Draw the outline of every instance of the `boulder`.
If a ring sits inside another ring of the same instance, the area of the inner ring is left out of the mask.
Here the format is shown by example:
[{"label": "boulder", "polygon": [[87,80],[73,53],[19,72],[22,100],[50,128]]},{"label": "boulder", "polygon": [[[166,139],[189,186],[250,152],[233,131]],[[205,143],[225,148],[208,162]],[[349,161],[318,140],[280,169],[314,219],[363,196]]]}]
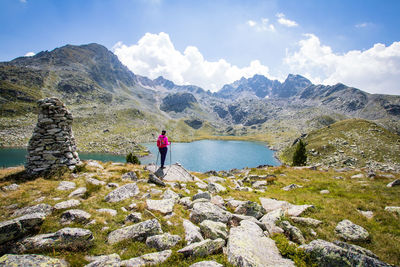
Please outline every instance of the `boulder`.
[{"label": "boulder", "polygon": [[246,202],[247,201],[243,201],[232,199],[230,200],[228,200],[226,204],[227,208],[231,209],[235,209],[240,205]]},{"label": "boulder", "polygon": [[54,233],[44,234],[26,238],[16,244],[15,251],[19,253],[23,253],[27,251],[32,251],[41,252],[54,250],[85,250],[93,245],[93,233],[89,230],[78,228],[63,228]]},{"label": "boulder", "polygon": [[235,213],[244,215],[249,216],[255,217],[256,219],[260,219],[266,212],[264,208],[258,204],[254,202],[250,201],[246,201],[238,206],[235,210]]},{"label": "boulder", "polygon": [[141,213],[137,212],[133,212],[135,213],[130,213],[125,219],[125,223],[130,222],[136,223],[141,221],[142,219]]},{"label": "boulder", "polygon": [[312,205],[296,205],[290,204],[289,209],[288,207],[285,211],[285,214],[289,216],[295,216],[295,217],[299,216],[305,212],[306,211],[312,209],[314,209],[314,206]]},{"label": "boulder", "polygon": [[180,196],[175,192],[170,189],[168,189],[164,192],[163,197],[163,199],[173,199],[176,203],[180,198]]},{"label": "boulder", "polygon": [[226,211],[215,205],[210,202],[198,202],[200,203],[195,203],[193,206],[192,212],[190,214],[190,220],[196,223],[200,223],[204,220],[210,220],[225,223],[227,223],[231,217],[232,216],[230,212]]},{"label": "boulder", "polygon": [[79,206],[82,203],[78,200],[73,199],[69,200],[57,203],[54,207],[56,210],[72,208],[73,207]]},{"label": "boulder", "polygon": [[180,241],[181,241],[181,237],[177,235],[172,235],[168,233],[163,233],[165,234],[151,236],[146,239],[146,245],[150,247],[154,248],[158,251],[161,251],[169,249],[173,247]]},{"label": "boulder", "polygon": [[207,188],[207,184],[201,181],[202,182],[196,182],[196,186],[201,189],[206,189]]},{"label": "boulder", "polygon": [[129,172],[128,172],[122,175],[122,180],[126,180],[137,181],[138,179],[138,178],[135,172],[131,171]]},{"label": "boulder", "polygon": [[186,208],[190,208],[192,205],[192,201],[190,199],[192,198],[188,197],[184,197],[180,199],[178,203]]},{"label": "boulder", "polygon": [[372,219],[374,217],[374,213],[371,211],[365,211],[357,209],[358,212],[362,215],[368,219]]},{"label": "boulder", "polygon": [[310,218],[300,217],[296,217],[292,216],[291,219],[293,222],[308,226],[316,227],[323,223],[322,222],[322,221]]},{"label": "boulder", "polygon": [[70,193],[68,197],[70,198],[75,197],[81,197],[85,195],[83,194],[85,194],[87,190],[86,187],[81,187],[77,189]]},{"label": "boulder", "polygon": [[86,166],[89,167],[91,167],[99,169],[104,169],[104,168],[98,161],[92,160],[90,160],[86,162]]},{"label": "boulder", "polygon": [[12,220],[0,222],[0,244],[13,240],[15,240],[31,233],[35,231],[38,231],[44,220],[47,214],[41,213],[32,213],[16,218]]},{"label": "boulder", "polygon": [[203,198],[209,200],[211,200],[211,196],[209,192],[200,192],[192,196],[192,200],[194,201],[194,200]]},{"label": "boulder", "polygon": [[221,196],[217,195],[214,196],[213,195],[210,201],[212,203],[224,209],[226,209],[225,205],[225,201],[224,200]]},{"label": "boulder", "polygon": [[400,217],[400,207],[398,206],[386,206],[384,209],[384,210],[392,213],[397,213]]},{"label": "boulder", "polygon": [[397,179],[393,181],[388,184],[387,183],[387,187],[389,187],[400,186],[400,179]]},{"label": "boulder", "polygon": [[4,267],[27,266],[41,266],[64,267],[68,267],[69,265],[66,261],[59,259],[41,255],[34,255],[27,254],[23,255],[5,254],[0,259],[0,265]]},{"label": "boulder", "polygon": [[225,240],[227,239],[228,235],[228,230],[226,224],[220,222],[216,222],[208,220],[205,220],[200,223],[200,229],[203,234],[204,238],[214,239],[221,238]]},{"label": "boulder", "polygon": [[267,213],[274,210],[280,209],[285,210],[289,208],[291,204],[285,201],[281,201],[273,199],[267,198],[259,198],[262,206],[264,208]]},{"label": "boulder", "polygon": [[194,176],[192,175],[178,163],[176,163],[166,167],[164,170],[160,169],[162,171],[157,171],[159,170],[157,166],[155,165],[150,165],[146,166],[146,169],[156,174],[158,177],[163,179],[163,181],[172,182],[176,181],[177,182],[190,182],[194,181]]},{"label": "boulder", "polygon": [[165,214],[169,214],[172,213],[175,203],[176,202],[170,199],[155,200],[147,199],[146,202],[147,208],[150,210],[158,211],[159,212],[165,215]]},{"label": "boulder", "polygon": [[68,191],[74,189],[75,189],[76,185],[74,182],[66,181],[61,181],[59,185],[56,189],[57,190],[64,191]]},{"label": "boulder", "polygon": [[282,233],[284,232],[283,229],[277,226],[276,223],[280,218],[284,216],[284,211],[281,209],[277,209],[269,212],[260,219],[260,222],[264,224],[266,229],[270,235],[277,233]]},{"label": "boulder", "polygon": [[19,186],[20,185],[13,183],[15,184],[6,185],[8,186],[3,186],[2,189],[4,191],[14,191],[18,190]]},{"label": "boulder", "polygon": [[165,251],[146,254],[139,257],[133,258],[132,258],[128,260],[121,261],[120,266],[134,267],[147,266],[159,264],[163,263],[165,261],[171,256],[172,252],[171,250],[165,250]]},{"label": "boulder", "polygon": [[335,229],[335,233],[342,238],[348,241],[356,242],[359,241],[365,241],[369,239],[369,234],[364,228],[360,226],[355,224],[348,220],[341,220],[343,221],[339,222]]},{"label": "boulder", "polygon": [[105,208],[101,208],[103,209],[97,209],[96,211],[100,213],[106,213],[110,215],[111,216],[115,216],[117,215],[117,211],[113,209]]},{"label": "boulder", "polygon": [[88,223],[90,219],[91,215],[88,213],[82,210],[76,209],[72,209],[66,211],[61,214],[61,218],[60,223],[63,224],[69,224],[73,222],[82,223]]},{"label": "boulder", "polygon": [[95,256],[86,256],[85,259],[91,263],[88,264],[84,266],[86,267],[101,267],[105,266],[110,267],[119,267],[120,265],[121,260],[119,255],[115,253],[114,254]]},{"label": "boulder", "polygon": [[365,177],[364,174],[361,173],[351,176],[351,179],[360,179]]},{"label": "boulder", "polygon": [[31,214],[38,213],[43,213],[47,216],[51,214],[54,210],[54,209],[51,205],[45,204],[38,204],[38,205],[26,207],[16,210],[14,212],[12,216],[14,217]]},{"label": "boulder", "polygon": [[177,251],[178,253],[182,253],[185,257],[204,257],[218,252],[222,250],[222,249],[225,244],[225,240],[224,240],[220,238],[213,240],[207,239],[199,242],[193,243]]},{"label": "boulder", "polygon": [[280,225],[284,231],[284,233],[288,236],[290,240],[299,244],[303,244],[305,243],[305,239],[301,231],[297,227],[293,226],[287,221],[282,221],[280,224]]},{"label": "boulder", "polygon": [[119,242],[123,240],[130,239],[140,241],[145,240],[147,237],[159,234],[163,233],[162,232],[160,223],[156,219],[152,219],[129,226],[118,229],[111,232],[108,236],[108,243],[113,244]]},{"label": "boulder", "polygon": [[137,195],[138,193],[139,195],[139,189],[136,183],[130,183],[119,187],[111,192],[104,198],[106,202],[115,203],[113,202],[118,202]]},{"label": "boulder", "polygon": [[239,226],[241,221],[245,220],[249,220],[255,223],[264,231],[268,230],[267,229],[264,223],[261,222],[254,217],[250,216],[243,215],[237,214],[232,214],[232,216],[229,222],[229,226],[234,227],[235,227]]},{"label": "boulder", "polygon": [[226,254],[229,262],[235,266],[252,266],[256,267],[267,266],[295,266],[291,260],[283,258],[280,253],[273,240],[265,236],[261,228],[259,227],[253,222],[244,220],[246,221],[241,221],[240,226],[231,228],[228,239]]},{"label": "boulder", "polygon": [[300,248],[304,249],[306,253],[310,254],[311,258],[318,263],[319,266],[345,266],[349,267],[356,266],[374,266],[387,267],[391,266],[370,255],[370,254],[364,251],[357,249],[357,247],[360,248],[360,247],[348,244],[341,246],[335,244],[321,239],[317,239],[309,243],[310,244],[300,246]]},{"label": "boulder", "polygon": [[287,191],[288,191],[295,189],[304,187],[296,184],[291,184],[287,186],[282,188],[282,190]]},{"label": "boulder", "polygon": [[217,194],[221,192],[225,192],[226,190],[227,189],[223,186],[217,183],[214,183],[212,182],[208,184],[207,189],[210,193],[215,193]]},{"label": "boulder", "polygon": [[253,183],[252,182],[252,187],[256,189],[265,189],[267,185],[267,181],[257,181]]},{"label": "boulder", "polygon": [[210,183],[216,183],[225,182],[225,179],[217,176],[211,176],[205,179],[204,180]]},{"label": "boulder", "polygon": [[98,180],[94,178],[92,178],[90,177],[86,179],[86,182],[93,185],[98,186],[105,185],[106,183],[106,182]]},{"label": "boulder", "polygon": [[204,239],[200,232],[200,228],[188,220],[184,219],[183,221],[183,225],[185,232],[185,238],[187,245],[189,245],[193,243],[203,241]]},{"label": "boulder", "polygon": [[164,187],[167,185],[164,182],[155,175],[151,173],[149,175],[148,183],[151,183]]},{"label": "boulder", "polygon": [[218,263],[214,261],[202,261],[195,263],[189,266],[190,267],[223,267],[223,265]]}]

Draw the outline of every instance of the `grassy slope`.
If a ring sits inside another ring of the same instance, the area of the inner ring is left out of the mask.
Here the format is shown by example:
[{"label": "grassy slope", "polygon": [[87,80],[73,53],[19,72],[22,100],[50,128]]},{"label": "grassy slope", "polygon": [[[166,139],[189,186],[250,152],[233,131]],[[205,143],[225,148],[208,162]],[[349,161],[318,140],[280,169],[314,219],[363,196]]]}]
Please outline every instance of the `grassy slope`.
[{"label": "grassy slope", "polygon": [[[230,189],[220,195],[224,198],[232,197],[239,200],[249,200],[259,202],[260,197],[270,197],[291,202],[295,204],[313,204],[316,208],[303,216],[315,218],[324,222],[321,226],[315,229],[319,238],[333,241],[337,239],[334,233],[334,229],[337,223],[344,219],[348,219],[368,230],[371,235],[371,241],[357,244],[373,251],[383,260],[393,264],[400,264],[400,226],[399,217],[383,210],[385,206],[400,206],[399,193],[399,187],[387,188],[386,184],[393,180],[379,175],[374,179],[351,179],[350,177],[358,172],[337,173],[332,170],[324,171],[301,170],[282,166],[263,169],[251,169],[249,174],[274,174],[278,177],[268,188],[265,193],[257,192],[241,192]],[[142,242],[124,241],[114,245],[108,245],[105,241],[109,232],[124,226],[123,222],[125,217],[128,213],[122,211],[120,207],[126,207],[133,202],[137,203],[138,209],[144,220],[157,217],[162,225],[163,231],[184,236],[182,224],[182,218],[188,218],[190,212],[177,203],[174,208],[175,215],[168,220],[174,225],[169,225],[162,215],[156,212],[146,212],[145,201],[142,197],[151,187],[148,183],[138,183],[141,193],[137,197],[117,203],[107,203],[103,200],[105,195],[112,190],[104,186],[97,187],[86,184],[85,177],[90,176],[108,182],[116,182],[122,185],[129,182],[120,180],[121,174],[133,170],[137,172],[141,178],[147,178],[148,174],[141,166],[133,165],[115,166],[110,163],[104,163],[105,170],[88,169],[78,174],[78,178],[73,178],[70,174],[50,179],[39,178],[32,181],[25,181],[18,179],[18,172],[23,168],[5,169],[0,171],[0,187],[15,182],[21,186],[17,191],[7,192],[0,195],[1,206],[6,206],[17,203],[20,207],[34,204],[35,199],[45,196],[44,202],[53,205],[58,202],[52,199],[60,196],[64,201],[70,192],[54,190],[61,180],[75,181],[77,187],[85,186],[89,189],[79,208],[89,212],[96,221],[95,225],[87,226],[72,223],[71,227],[81,227],[89,229],[94,233],[95,245],[87,251],[70,252],[66,251],[48,251],[46,255],[64,258],[74,266],[80,266],[85,263],[84,256],[117,253],[124,259],[130,258],[155,251]],[[175,251],[185,246],[182,240],[173,250],[173,256],[165,263],[159,266],[176,266],[177,261],[182,266],[188,266],[197,261],[207,259],[214,259],[228,267],[226,256],[222,254],[215,255],[200,259],[184,258]],[[47,218],[39,233],[46,233],[55,231],[64,227],[58,223],[62,211],[56,211]],[[197,186],[193,183],[187,183],[186,187],[191,191],[191,195],[180,189],[173,189],[184,196],[189,196],[197,193]],[[95,212],[99,208],[111,208],[118,211],[118,215],[113,217]],[[300,184],[303,188],[287,192],[280,189],[292,183]],[[360,214],[357,209],[373,211],[375,215],[373,219],[367,219]],[[9,219],[11,212],[6,209],[0,209],[0,221]],[[296,225],[301,229],[308,242],[314,239],[306,228]],[[297,259],[298,266],[307,266],[305,261]],[[324,189],[330,190],[330,194],[323,195],[318,192]],[[229,180],[222,184],[228,187],[234,184]],[[208,176],[200,173],[194,174],[202,179]],[[278,236],[274,238],[282,245],[282,238]],[[335,176],[343,176],[342,180],[334,179]],[[287,249],[280,246],[282,254]],[[110,227],[104,231],[100,230],[105,226]],[[162,196],[152,196],[156,200]],[[400,178],[400,174],[396,174],[396,178]],[[295,257],[302,253],[296,252]]]}]

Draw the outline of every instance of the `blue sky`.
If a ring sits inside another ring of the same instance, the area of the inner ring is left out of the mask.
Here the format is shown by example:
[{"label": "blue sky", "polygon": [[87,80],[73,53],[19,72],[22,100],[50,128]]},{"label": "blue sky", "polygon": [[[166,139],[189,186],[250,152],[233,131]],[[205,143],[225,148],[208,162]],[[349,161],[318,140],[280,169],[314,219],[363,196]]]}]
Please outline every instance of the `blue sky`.
[{"label": "blue sky", "polygon": [[200,1],[136,0],[0,0],[0,61],[7,61],[30,52],[35,53],[69,44],[99,43],[110,49],[135,73],[155,78],[161,75],[179,84],[195,84],[214,91],[219,89],[223,84],[232,82],[242,76],[250,77],[256,73],[265,75],[272,79],[284,80],[289,73],[301,74],[316,83],[333,84],[340,82],[374,93],[400,94],[400,15],[400,1],[377,1],[314,0],[250,1],[204,0]]}]

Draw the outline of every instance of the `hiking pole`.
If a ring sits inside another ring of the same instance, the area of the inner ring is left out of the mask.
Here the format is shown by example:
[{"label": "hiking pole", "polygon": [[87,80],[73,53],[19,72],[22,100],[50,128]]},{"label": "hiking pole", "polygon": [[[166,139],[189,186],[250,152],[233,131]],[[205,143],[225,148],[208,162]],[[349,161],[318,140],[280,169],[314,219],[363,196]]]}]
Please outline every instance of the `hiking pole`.
[{"label": "hiking pole", "polygon": [[158,151],[157,156],[156,163],[155,164],[157,170],[157,165],[160,152]]},{"label": "hiking pole", "polygon": [[172,165],[172,142],[170,142],[170,169]]}]

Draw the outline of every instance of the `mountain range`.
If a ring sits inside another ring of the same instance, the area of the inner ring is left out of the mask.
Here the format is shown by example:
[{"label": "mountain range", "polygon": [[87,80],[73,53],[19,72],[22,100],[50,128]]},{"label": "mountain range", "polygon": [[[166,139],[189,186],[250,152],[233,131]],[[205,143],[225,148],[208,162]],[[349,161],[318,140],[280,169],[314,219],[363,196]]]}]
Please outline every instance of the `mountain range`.
[{"label": "mountain range", "polygon": [[[213,93],[193,85],[177,85],[173,82],[162,77],[152,79],[132,73],[111,51],[98,43],[78,46],[68,45],[49,51],[43,51],[31,57],[20,57],[8,62],[0,62],[0,112],[1,116],[0,141],[2,146],[24,146],[29,138],[35,119],[36,100],[50,96],[59,97],[72,111],[75,117],[74,130],[78,140],[78,147],[83,151],[94,151],[124,153],[141,142],[153,140],[161,128],[167,129],[173,140],[187,141],[206,136],[243,136],[267,141],[271,147],[279,150],[291,143],[299,136],[308,132],[348,118],[360,118],[372,121],[395,133],[400,134],[400,96],[372,94],[340,83],[332,86],[316,85],[303,76],[290,74],[283,83],[277,80],[271,80],[261,75],[245,78],[223,86],[218,92]],[[21,134],[18,129],[27,129]],[[10,131],[15,135],[9,139]],[[109,142],[105,147],[101,142]]]}]

